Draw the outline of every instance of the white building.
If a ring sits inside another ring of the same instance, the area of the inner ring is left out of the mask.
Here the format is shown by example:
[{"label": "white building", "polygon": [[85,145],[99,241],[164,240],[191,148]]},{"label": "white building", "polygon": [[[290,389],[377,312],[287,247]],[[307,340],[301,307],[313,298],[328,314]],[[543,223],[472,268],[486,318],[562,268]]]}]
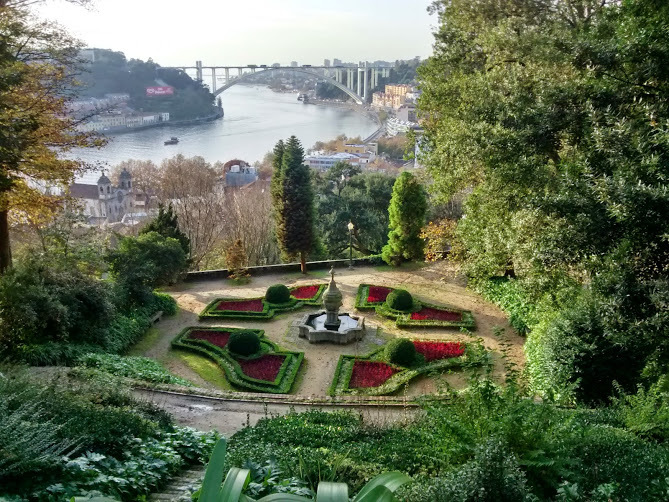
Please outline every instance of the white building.
[{"label": "white building", "polygon": [[126,214],[131,214],[135,212],[135,193],[132,186],[132,176],[125,168],[120,174],[118,187],[112,185],[111,180],[103,173],[98,180],[96,185],[74,183],[69,188],[69,195],[82,203],[84,215],[88,217],[90,223],[97,224],[121,221]]}]

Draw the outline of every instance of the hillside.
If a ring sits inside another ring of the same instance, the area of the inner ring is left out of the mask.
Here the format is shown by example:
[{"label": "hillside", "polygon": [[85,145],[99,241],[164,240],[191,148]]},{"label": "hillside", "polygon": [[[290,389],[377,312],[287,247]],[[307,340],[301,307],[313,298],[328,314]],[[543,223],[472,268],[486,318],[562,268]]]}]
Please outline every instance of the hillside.
[{"label": "hillside", "polygon": [[[150,59],[146,62],[138,59],[127,60],[123,53],[104,49],[94,49],[94,61],[85,63],[84,72],[79,79],[83,85],[80,91],[81,97],[101,97],[109,93],[128,93],[130,97],[129,105],[138,111],[169,112],[172,120],[190,119],[211,114],[214,103],[214,97],[207,88],[181,71],[163,68]],[[163,96],[146,96],[146,87],[168,84],[174,88],[174,94]]]}]

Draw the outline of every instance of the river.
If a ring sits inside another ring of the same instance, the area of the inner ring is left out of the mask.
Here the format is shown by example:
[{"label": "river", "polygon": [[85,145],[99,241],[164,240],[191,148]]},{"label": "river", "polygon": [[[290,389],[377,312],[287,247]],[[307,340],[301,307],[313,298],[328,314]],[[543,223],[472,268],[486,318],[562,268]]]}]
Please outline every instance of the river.
[{"label": "river", "polygon": [[[151,160],[158,163],[164,159],[180,153],[186,156],[201,156],[211,163],[239,158],[251,163],[262,158],[280,140],[295,134],[307,150],[317,141],[332,139],[339,135],[367,137],[377,129],[376,123],[363,114],[350,110],[326,106],[306,105],[297,100],[297,93],[277,93],[264,86],[250,86],[236,85],[221,94],[225,118],[207,123],[188,126],[169,125],[164,127],[111,136],[107,146],[99,150],[85,149],[74,152],[75,156],[92,163],[102,163],[108,168],[124,160],[130,159]],[[95,183],[99,174],[89,172],[81,177],[80,182]],[[163,145],[172,135],[180,138],[177,145]]]}]

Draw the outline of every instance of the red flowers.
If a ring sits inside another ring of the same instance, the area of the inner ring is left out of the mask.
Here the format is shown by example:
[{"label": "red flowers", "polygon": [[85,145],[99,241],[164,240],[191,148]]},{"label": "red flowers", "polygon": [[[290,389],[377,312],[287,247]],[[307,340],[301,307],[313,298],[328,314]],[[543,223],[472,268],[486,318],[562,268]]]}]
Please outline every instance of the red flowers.
[{"label": "red flowers", "polygon": [[291,296],[297,299],[304,300],[312,299],[318,292],[320,286],[311,285],[313,286],[302,286],[291,289]]},{"label": "red flowers", "polygon": [[410,317],[413,320],[430,320],[449,321],[458,322],[462,320],[462,315],[461,313],[427,307],[423,307],[420,311],[412,313]]},{"label": "red flowers", "polygon": [[264,308],[262,299],[254,299],[250,300],[224,300],[218,303],[215,308],[217,310],[231,311],[252,312],[262,312]]},{"label": "red flowers", "polygon": [[266,354],[257,359],[247,360],[238,359],[237,361],[241,367],[244,374],[252,378],[273,382],[276,378],[281,367],[285,359],[285,356],[279,355]]},{"label": "red flowers", "polygon": [[414,341],[413,343],[417,351],[425,357],[425,361],[428,362],[435,360],[458,357],[462,356],[465,351],[465,344],[458,342],[444,342],[422,341]]},{"label": "red flowers", "polygon": [[398,370],[383,362],[356,360],[354,364],[351,378],[349,382],[349,388],[374,387],[380,386],[390,378],[393,374],[397,373]]},{"label": "red flowers", "polygon": [[381,287],[377,286],[369,286],[369,291],[367,299],[367,303],[375,303],[384,302],[389,293],[392,291],[392,288]]},{"label": "red flowers", "polygon": [[200,330],[195,330],[188,333],[188,338],[195,340],[201,340],[206,341],[223,349],[227,344],[231,333],[218,331]]}]

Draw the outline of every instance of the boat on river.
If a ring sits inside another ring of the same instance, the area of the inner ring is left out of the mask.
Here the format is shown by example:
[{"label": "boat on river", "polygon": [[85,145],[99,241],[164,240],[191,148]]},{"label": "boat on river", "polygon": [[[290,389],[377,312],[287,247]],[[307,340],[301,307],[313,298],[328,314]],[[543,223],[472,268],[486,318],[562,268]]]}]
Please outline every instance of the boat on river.
[{"label": "boat on river", "polygon": [[164,142],[164,145],[172,145],[180,143],[178,137],[171,137],[170,139]]}]

